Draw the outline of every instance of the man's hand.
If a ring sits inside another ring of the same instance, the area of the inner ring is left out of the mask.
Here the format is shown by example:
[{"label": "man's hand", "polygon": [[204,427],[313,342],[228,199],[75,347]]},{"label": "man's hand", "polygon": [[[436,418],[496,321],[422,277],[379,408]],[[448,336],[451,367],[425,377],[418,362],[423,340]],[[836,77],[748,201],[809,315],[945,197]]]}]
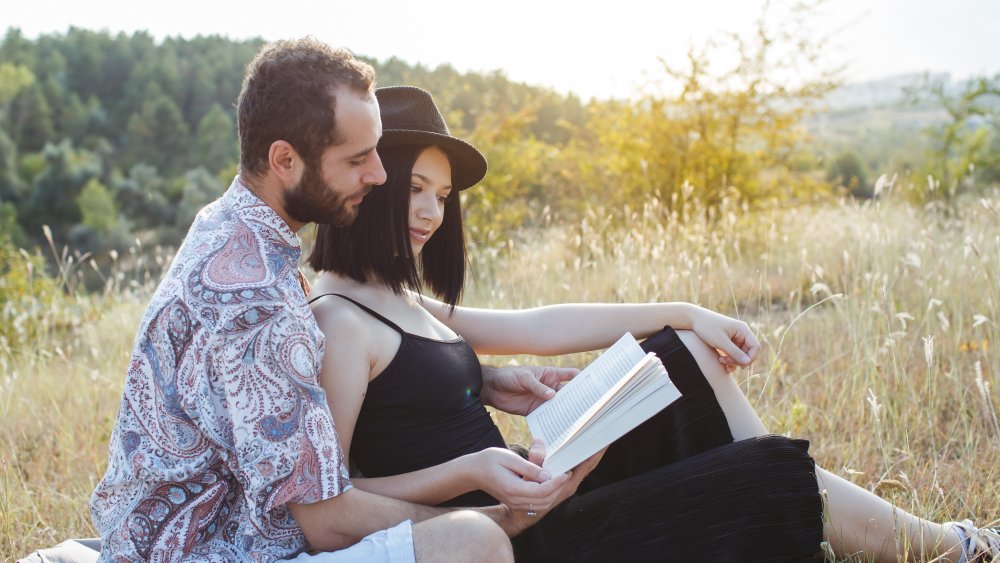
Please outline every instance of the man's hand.
[{"label": "man's hand", "polygon": [[725,368],[727,372],[731,372],[737,367],[747,367],[755,360],[760,348],[760,344],[746,323],[706,309],[700,308],[692,320],[692,329],[706,344],[719,351],[719,361]]},{"label": "man's hand", "polygon": [[508,413],[524,416],[530,413],[541,404],[555,396],[556,391],[562,383],[572,380],[579,371],[574,368],[563,368],[547,366],[499,367],[483,366],[483,385],[480,398],[483,403]]}]

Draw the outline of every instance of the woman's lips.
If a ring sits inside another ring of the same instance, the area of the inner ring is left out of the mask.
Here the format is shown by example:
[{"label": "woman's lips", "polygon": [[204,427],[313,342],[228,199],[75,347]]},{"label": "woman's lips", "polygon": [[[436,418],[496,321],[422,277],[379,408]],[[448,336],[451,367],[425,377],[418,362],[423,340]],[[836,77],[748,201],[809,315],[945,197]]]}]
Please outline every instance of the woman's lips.
[{"label": "woman's lips", "polygon": [[422,243],[424,243],[429,240],[431,231],[430,230],[411,228],[409,230],[412,238]]}]

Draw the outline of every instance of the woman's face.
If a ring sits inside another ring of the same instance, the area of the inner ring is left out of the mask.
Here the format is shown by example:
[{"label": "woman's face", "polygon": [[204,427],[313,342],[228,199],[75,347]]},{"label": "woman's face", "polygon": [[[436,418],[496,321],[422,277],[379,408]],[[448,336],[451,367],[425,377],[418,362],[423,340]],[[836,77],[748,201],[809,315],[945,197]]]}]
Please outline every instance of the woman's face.
[{"label": "woman's face", "polygon": [[414,257],[418,256],[424,245],[441,225],[446,201],[452,191],[451,168],[447,155],[438,147],[432,146],[424,150],[415,161],[411,175],[409,213],[409,233]]}]

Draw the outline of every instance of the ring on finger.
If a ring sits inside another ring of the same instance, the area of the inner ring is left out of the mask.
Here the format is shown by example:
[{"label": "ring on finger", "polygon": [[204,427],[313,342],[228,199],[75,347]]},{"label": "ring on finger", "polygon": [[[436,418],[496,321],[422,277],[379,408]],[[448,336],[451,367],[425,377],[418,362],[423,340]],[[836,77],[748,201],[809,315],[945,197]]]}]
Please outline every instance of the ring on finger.
[{"label": "ring on finger", "polygon": [[528,517],[532,517],[536,516],[536,513],[533,507],[533,504],[529,504],[529,507],[526,513]]}]

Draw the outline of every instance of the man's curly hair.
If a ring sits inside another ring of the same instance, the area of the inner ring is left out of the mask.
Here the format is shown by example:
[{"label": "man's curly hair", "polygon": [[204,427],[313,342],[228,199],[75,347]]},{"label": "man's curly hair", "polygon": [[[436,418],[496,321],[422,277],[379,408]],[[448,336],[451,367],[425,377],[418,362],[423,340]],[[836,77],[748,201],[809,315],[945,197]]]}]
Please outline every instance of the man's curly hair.
[{"label": "man's curly hair", "polygon": [[307,164],[315,165],[326,147],[338,144],[335,115],[336,92],[346,87],[362,96],[373,96],[375,69],[345,49],[335,49],[311,37],[294,40],[282,40],[264,45],[248,65],[237,103],[237,126],[240,143],[240,170],[252,176],[261,175],[267,168],[268,153],[273,142],[283,140],[291,144]]}]

